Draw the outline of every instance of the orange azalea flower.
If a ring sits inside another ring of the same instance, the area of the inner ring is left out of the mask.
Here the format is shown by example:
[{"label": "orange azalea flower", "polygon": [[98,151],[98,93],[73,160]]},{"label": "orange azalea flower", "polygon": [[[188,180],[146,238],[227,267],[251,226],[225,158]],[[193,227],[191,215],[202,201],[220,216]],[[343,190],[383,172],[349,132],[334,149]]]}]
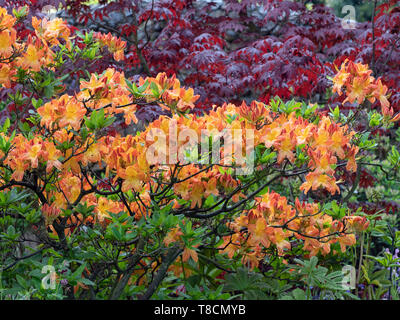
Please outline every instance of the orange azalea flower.
[{"label": "orange azalea flower", "polygon": [[294,130],[296,138],[296,144],[299,145],[307,143],[307,142],[312,134],[312,130],[314,127],[314,125],[310,124],[304,127],[299,125],[300,126],[296,126],[296,127]]},{"label": "orange azalea flower", "polygon": [[305,182],[300,186],[300,190],[302,190],[306,193],[308,192],[311,187],[313,189],[311,190],[316,190],[320,187],[326,188],[332,195],[336,193],[336,192],[340,193],[340,190],[336,183],[336,179],[332,177],[325,174],[321,174],[312,172],[306,176],[306,182]]},{"label": "orange azalea flower", "polygon": [[73,203],[78,197],[81,191],[81,181],[79,177],[75,176],[70,173],[65,173],[64,171],[64,174],[60,180],[59,182],[59,186],[62,191],[62,193],[67,200],[71,203]]},{"label": "orange azalea flower", "polygon": [[108,146],[104,143],[104,140],[100,140],[95,143],[94,142],[89,140],[86,145],[90,145],[86,152],[84,154],[82,158],[82,163],[86,166],[89,162],[96,163],[96,161],[101,168],[101,163],[104,158],[108,154],[109,150]]},{"label": "orange azalea flower", "polygon": [[242,258],[242,263],[243,265],[249,267],[247,268],[253,269],[259,265],[260,258],[259,249],[258,251],[256,247],[256,250],[252,252],[248,253],[245,253]]},{"label": "orange azalea flower", "polygon": [[320,147],[324,148],[328,148],[330,147],[332,143],[331,139],[331,135],[329,131],[327,130],[330,126],[331,123],[328,117],[323,117],[320,122],[319,127],[318,129],[313,131],[314,144],[313,144],[316,148],[320,148]]},{"label": "orange azalea flower", "polygon": [[189,109],[193,109],[195,107],[194,102],[197,101],[200,96],[198,95],[194,95],[194,89],[190,88],[186,90],[182,88],[181,87],[179,94],[179,96],[180,100],[178,101],[177,108],[180,111],[184,112]]},{"label": "orange azalea flower", "polygon": [[16,19],[16,18],[8,14],[7,10],[4,8],[0,7],[0,29],[2,30],[6,29],[10,29],[15,25]]},{"label": "orange azalea flower", "polygon": [[350,139],[349,138],[349,137],[344,134],[342,130],[338,129],[332,135],[330,140],[331,142],[329,149],[337,154],[340,159],[344,159],[345,158],[344,145],[346,145]]},{"label": "orange azalea flower", "polygon": [[50,101],[37,109],[38,114],[41,116],[41,120],[40,124],[47,127],[48,128],[56,121],[56,117],[57,117],[55,110],[58,107],[52,102],[54,101]]},{"label": "orange azalea flower", "polygon": [[274,147],[279,151],[277,159],[277,163],[279,164],[286,158],[292,163],[295,161],[294,152],[296,148],[296,138],[294,134],[294,132],[290,132],[282,137],[282,139],[279,139],[276,143],[275,141]]},{"label": "orange azalea flower", "polygon": [[55,140],[59,143],[69,142],[71,141],[73,137],[73,133],[68,131],[64,128],[60,128],[62,129],[56,131],[53,133]]},{"label": "orange azalea flower", "polygon": [[190,193],[191,204],[191,208],[195,208],[197,204],[200,208],[201,207],[202,201],[204,194],[204,187],[201,183],[197,183],[194,181],[193,180],[192,187]]},{"label": "orange azalea flower", "polygon": [[279,254],[282,255],[284,251],[284,249],[290,250],[291,248],[290,242],[287,240],[287,236],[284,233],[282,229],[280,229],[276,228],[275,231],[274,238],[274,242],[277,248]]},{"label": "orange azalea flower", "polygon": [[369,76],[372,72],[372,70],[370,70],[368,64],[355,63],[352,61],[350,61],[349,64],[348,69],[350,73],[354,76]]},{"label": "orange azalea flower", "polygon": [[124,117],[125,123],[126,125],[130,125],[131,123],[132,122],[136,124],[138,123],[138,121],[135,115],[135,113],[137,106],[135,105],[133,105],[128,107],[122,108],[124,112]]},{"label": "orange azalea flower", "polygon": [[111,35],[111,32],[106,35],[103,34],[99,32],[92,34],[94,38],[98,39],[101,46],[107,46],[109,51],[114,54],[113,55],[114,59],[117,61],[124,60],[124,50],[126,47],[126,42],[116,37]]},{"label": "orange azalea flower", "polygon": [[389,110],[390,106],[390,104],[387,98],[387,90],[388,90],[387,86],[383,85],[380,78],[377,81],[375,90],[373,92],[373,96],[380,101],[382,109],[382,113],[385,115],[387,112],[384,111]]},{"label": "orange azalea flower", "polygon": [[76,130],[80,129],[81,122],[83,118],[86,113],[86,109],[84,108],[83,104],[79,102],[73,97],[66,95],[62,95],[59,99],[51,101],[38,108],[38,113],[41,117],[41,125],[43,125],[50,129],[50,126],[58,122],[60,127],[66,127],[69,125]]},{"label": "orange azalea flower", "polygon": [[367,217],[355,216],[349,216],[345,218],[346,222],[348,222],[352,230],[353,230],[356,232],[360,232],[364,231],[368,228],[370,223],[366,218]]},{"label": "orange azalea flower", "polygon": [[143,173],[142,174],[140,170],[138,170],[137,166],[131,165],[125,169],[121,175],[124,180],[121,191],[126,192],[133,188],[135,191],[139,192],[142,190],[142,186],[143,180],[142,181]]},{"label": "orange azalea flower", "polygon": [[342,64],[342,69],[336,75],[333,79],[334,86],[333,87],[332,92],[335,93],[335,92],[339,94],[340,95],[342,94],[341,89],[347,82],[350,76],[350,73],[345,72]]},{"label": "orange azalea flower", "polygon": [[97,219],[101,222],[102,222],[106,219],[111,218],[109,212],[116,214],[122,211],[124,211],[124,206],[122,203],[110,200],[104,197],[100,197],[97,202],[97,207],[96,205],[95,211],[97,215]]},{"label": "orange azalea flower", "polygon": [[172,271],[177,278],[181,277],[183,273],[187,277],[189,277],[193,273],[192,269],[186,268],[183,267],[181,262],[176,262],[178,263],[174,263],[169,266],[168,271]]},{"label": "orange azalea flower", "polygon": [[93,74],[92,74],[89,82],[85,81],[81,81],[80,86],[80,88],[81,90],[88,89],[91,94],[94,95],[101,90],[106,87],[106,82],[107,78],[97,79],[97,77]]},{"label": "orange azalea flower", "polygon": [[348,101],[351,103],[357,102],[358,104],[362,104],[366,98],[373,104],[376,100],[376,99],[380,101],[383,116],[392,117],[394,112],[389,103],[387,92],[388,88],[382,84],[381,79],[376,79],[370,75],[372,72],[366,64],[355,63],[350,61],[350,62],[346,59],[342,65],[341,69],[333,79],[334,85],[333,91],[341,94],[340,88],[345,85],[347,90],[346,94],[347,96],[343,103]]},{"label": "orange azalea flower", "polygon": [[265,248],[269,247],[271,243],[270,239],[269,230],[274,229],[272,228],[268,228],[265,219],[261,217],[262,218],[258,218],[254,224],[250,224],[248,225],[248,229],[251,234],[251,237],[249,241],[254,244],[257,244],[261,243]]},{"label": "orange azalea flower", "polygon": [[356,244],[356,239],[354,234],[349,234],[347,235],[341,236],[337,238],[337,242],[339,242],[341,249],[342,252],[345,252],[346,250],[346,246],[351,246],[355,244]]},{"label": "orange azalea flower", "polygon": [[36,138],[32,139],[34,140],[29,141],[27,148],[28,150],[22,155],[21,159],[27,160],[31,162],[31,167],[33,168],[37,168],[38,166],[38,161],[40,156],[42,156],[42,141]]},{"label": "orange azalea flower", "polygon": [[0,84],[4,86],[6,88],[10,88],[11,86],[11,81],[14,80],[14,77],[16,73],[17,72],[15,68],[12,67],[8,64],[1,64],[0,62]]},{"label": "orange azalea flower", "polygon": [[364,77],[360,77],[354,78],[352,83],[347,89],[347,97],[344,101],[344,103],[348,101],[353,104],[355,100],[359,103],[357,104],[362,104],[371,89],[370,85],[372,82],[373,78],[367,75],[362,76]]},{"label": "orange azalea flower", "polygon": [[337,163],[337,158],[333,156],[327,152],[323,153],[320,151],[315,152],[311,150],[310,149],[309,154],[309,155],[312,160],[312,162],[310,162],[311,168],[315,168],[314,172],[317,173],[325,173],[333,175],[334,171],[331,166]]},{"label": "orange azalea flower", "polygon": [[[239,109],[239,112],[240,116],[253,123],[257,123],[259,121],[263,120],[266,116],[266,112],[265,104],[260,102],[253,101],[250,106],[247,106],[245,102],[243,101]],[[272,119],[268,116],[268,120],[272,121]]]},{"label": "orange azalea flower", "polygon": [[355,172],[357,169],[357,164],[355,158],[355,157],[359,150],[359,147],[355,146],[352,146],[347,153],[348,162],[346,166],[346,168],[348,171]]},{"label": "orange azalea flower", "polygon": [[72,156],[73,149],[69,149],[65,151],[65,159],[69,159],[67,161],[63,163],[63,169],[66,171],[72,170],[70,171],[74,174],[79,174],[81,171],[79,163],[83,157],[83,153],[82,155],[79,151],[76,151],[74,152],[75,156]]},{"label": "orange azalea flower", "polygon": [[204,194],[205,198],[212,194],[216,196],[220,195],[219,194],[219,192],[217,188],[217,180],[215,177],[211,177],[207,182],[204,187],[205,187],[205,192]]},{"label": "orange azalea flower", "polygon": [[14,50],[12,47],[16,41],[16,33],[15,29],[7,30],[0,31],[0,54],[1,58],[6,59],[10,58]]},{"label": "orange azalea flower", "polygon": [[32,17],[32,25],[35,30],[36,35],[41,39],[50,44],[50,47],[56,46],[60,43],[58,39],[62,38],[66,41],[66,45],[69,50],[71,47],[71,43],[69,38],[70,34],[70,30],[66,23],[63,19],[57,18],[49,21],[46,19],[41,20],[36,18],[37,17]]},{"label": "orange azalea flower", "polygon": [[46,65],[47,64],[45,58],[45,50],[43,49],[39,49],[38,47],[31,43],[32,44],[29,44],[26,51],[21,58],[18,59],[18,62],[23,69],[27,70],[31,69],[33,71],[39,72],[41,68],[42,65]]},{"label": "orange azalea flower", "polygon": [[47,163],[46,172],[49,173],[54,167],[61,171],[62,169],[62,165],[60,161],[58,160],[62,155],[61,151],[57,149],[53,143],[46,141],[45,140],[44,145],[43,157]]},{"label": "orange azalea flower", "polygon": [[265,127],[266,134],[261,138],[267,148],[270,148],[277,140],[281,133],[281,128],[277,127],[273,128],[267,127]]},{"label": "orange azalea flower", "polygon": [[8,162],[8,163],[13,170],[13,174],[12,174],[11,178],[16,181],[22,181],[24,176],[25,171],[27,170],[29,166],[26,162],[22,160],[17,158]]},{"label": "orange azalea flower", "polygon": [[86,113],[87,112],[82,103],[79,102],[74,99],[71,99],[67,104],[65,108],[65,112],[60,120],[60,126],[62,127],[70,125],[73,129],[77,131],[80,129],[81,123]]}]

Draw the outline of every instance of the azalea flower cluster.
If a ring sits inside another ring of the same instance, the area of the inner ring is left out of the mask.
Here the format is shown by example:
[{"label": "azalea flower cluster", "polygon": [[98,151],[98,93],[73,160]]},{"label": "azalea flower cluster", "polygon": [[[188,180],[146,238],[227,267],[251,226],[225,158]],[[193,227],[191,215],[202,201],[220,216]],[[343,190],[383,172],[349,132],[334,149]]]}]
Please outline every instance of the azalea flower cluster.
[{"label": "azalea flower cluster", "polygon": [[377,79],[371,76],[372,71],[367,64],[355,63],[346,59],[342,64],[340,69],[333,79],[333,92],[342,95],[342,88],[346,88],[346,97],[343,103],[347,102],[354,103],[355,101],[359,104],[362,104],[366,99],[373,103],[377,100],[380,102],[382,115],[392,120],[392,122],[400,120],[400,113],[393,118],[394,110],[390,106],[387,93],[388,89],[382,82],[380,78]]},{"label": "azalea flower cluster", "polygon": [[322,117],[318,124],[310,123],[306,120],[300,117],[296,117],[295,113],[291,113],[288,117],[285,113],[281,115],[268,125],[264,126],[260,131],[259,137],[260,141],[264,143],[266,147],[272,147],[278,152],[277,163],[280,164],[284,159],[288,159],[293,164],[295,160],[296,148],[301,146],[310,157],[309,166],[311,171],[306,177],[306,181],[301,185],[300,189],[307,193],[309,189],[315,190],[321,187],[325,188],[333,194],[340,191],[337,185],[337,181],[333,175],[334,171],[333,166],[337,164],[338,159],[348,160],[346,167],[347,170],[354,172],[357,167],[355,160],[355,156],[358,152],[358,147],[350,144],[351,139],[355,132],[353,131],[349,132],[348,127],[333,123],[329,117]]},{"label": "azalea flower cluster", "polygon": [[224,243],[221,247],[226,254],[231,258],[236,254],[242,256],[243,263],[253,268],[257,266],[259,261],[267,254],[267,249],[273,244],[276,248],[279,255],[284,255],[285,250],[290,250],[297,240],[301,240],[303,244],[303,250],[308,251],[307,256],[311,257],[319,253],[325,255],[331,252],[331,245],[339,242],[342,253],[346,251],[346,247],[356,244],[355,232],[363,231],[369,226],[369,222],[364,217],[354,216],[348,216],[340,221],[321,211],[317,203],[301,203],[297,198],[294,206],[288,204],[286,197],[281,196],[275,192],[271,191],[256,199],[257,204],[254,208],[243,213],[228,225],[235,233],[233,235],[224,237]]},{"label": "azalea flower cluster", "polygon": [[[147,155],[148,148],[154,143],[150,138],[152,130],[157,129],[163,132],[169,142],[172,126],[176,126],[177,136],[184,130],[190,129],[199,134],[205,129],[211,132],[223,130],[252,129],[256,146],[261,144],[277,152],[277,165],[285,160],[294,163],[296,148],[302,146],[310,154],[309,171],[303,189],[324,187],[334,193],[337,189],[331,165],[336,164],[336,156],[347,161],[348,170],[355,170],[355,159],[356,149],[349,144],[353,133],[347,133],[347,129],[331,122],[329,118],[323,117],[317,125],[293,114],[276,114],[267,106],[258,102],[253,102],[256,118],[250,117],[249,108],[245,103],[239,107],[232,104],[225,104],[200,117],[192,114],[174,113],[171,117],[163,116],[153,122],[142,132],[134,136],[97,136],[93,134],[85,137],[79,134],[94,111],[104,110],[105,118],[123,112],[127,121],[134,119],[135,104],[137,100],[123,74],[109,68],[101,75],[92,75],[89,81],[81,83],[81,91],[75,96],[64,95],[43,105],[37,109],[43,129],[40,134],[32,139],[19,134],[12,139],[13,147],[4,157],[4,163],[11,171],[13,181],[23,181],[25,173],[38,170],[43,174],[42,183],[46,180],[46,176],[55,176],[55,188],[46,190],[46,198],[49,206],[65,209],[77,202],[96,205],[97,220],[102,222],[109,212],[123,210],[123,205],[107,198],[89,192],[99,179],[87,173],[88,168],[96,164],[105,170],[105,179],[110,180],[109,188],[117,188],[119,183],[122,193],[135,192],[140,201],[130,201],[129,208],[138,218],[151,213],[150,202],[150,191],[158,183],[168,183],[172,177],[170,167],[163,164],[153,165]],[[215,166],[207,170],[202,170],[199,164],[188,164],[179,169],[173,188],[176,197],[187,201],[191,209],[202,207],[206,198],[211,195],[218,197],[232,193],[232,201],[236,202],[246,196],[234,190],[241,186],[238,180]],[[166,107],[171,103],[171,110],[191,108],[197,98],[190,89],[181,88],[178,79],[161,74],[154,78],[140,79],[141,95],[149,101],[157,101]],[[178,149],[185,145],[185,141],[178,141]],[[181,204],[175,201],[174,208],[181,208]],[[242,145],[246,149],[245,136]],[[43,212],[56,212],[50,209]]]},{"label": "azalea flower cluster", "polygon": [[[229,130],[240,129],[254,129],[255,146],[262,145],[277,152],[276,164],[282,164],[285,160],[295,164],[296,147],[302,147],[309,156],[308,167],[310,171],[301,187],[306,193],[311,188],[315,190],[322,187],[333,193],[340,192],[335,179],[333,166],[337,164],[338,159],[347,160],[346,168],[351,171],[355,171],[357,167],[355,160],[358,148],[350,143],[354,132],[348,132],[348,128],[332,122],[329,117],[322,117],[318,124],[311,123],[293,113],[288,115],[275,113],[263,103],[253,102],[251,108],[244,103],[239,107],[229,104],[214,108],[209,114],[199,117],[190,114],[183,117],[175,116],[171,118],[164,116],[150,124],[147,131],[155,126],[164,132],[168,142],[172,123],[177,127],[178,135],[180,131],[189,128],[199,133],[205,129],[212,131],[223,128]],[[225,238],[224,250],[232,259],[233,253],[242,252],[245,262],[254,267],[265,249],[274,244],[280,254],[291,248],[289,238],[295,236],[304,242],[304,248],[311,256],[321,252],[325,254],[330,253],[330,244],[339,242],[342,250],[356,242],[353,232],[358,224],[353,222],[353,217],[338,222],[319,210],[316,204],[301,204],[297,198],[295,208],[287,203],[286,198],[272,192],[255,199],[258,203],[257,207],[240,215],[233,224],[227,224],[235,231],[234,235]],[[211,195],[218,197],[228,194],[241,185],[228,174],[223,175],[215,168],[205,172],[201,172],[201,167],[194,165],[188,165],[181,170],[174,186],[174,193],[180,198],[191,202],[190,209],[203,207],[205,199]],[[168,243],[180,241],[181,233],[178,226],[167,235]],[[238,191],[232,198],[232,202],[238,202],[246,196]],[[195,254],[188,251],[185,258]],[[165,182],[171,177],[164,174]],[[173,208],[181,208],[180,204],[175,204]],[[245,145],[245,136],[241,142]],[[360,225],[367,226],[365,221]]]},{"label": "azalea flower cluster", "polygon": [[35,31],[36,36],[41,39],[43,43],[47,45],[51,48],[60,45],[60,39],[64,40],[67,48],[71,50],[71,41],[70,36],[71,32],[68,26],[64,20],[59,18],[54,19],[49,21],[46,18],[42,20],[32,16],[32,25]]},{"label": "azalea flower cluster", "polygon": [[93,37],[99,41],[101,47],[105,47],[107,46],[109,52],[113,54],[113,56],[116,61],[120,61],[125,59],[124,52],[124,51],[126,47],[126,42],[121,40],[120,38],[114,36],[110,33],[106,34],[106,35],[99,32],[93,34]]},{"label": "azalea flower cluster", "polygon": [[[12,172],[11,177],[12,181],[21,182],[24,178],[24,174],[31,171],[41,170],[43,174],[41,183],[45,181],[47,176],[58,175],[54,181],[56,188],[46,193],[48,204],[44,213],[49,212],[53,215],[55,211],[62,216],[62,209],[66,209],[77,200],[81,191],[90,189],[95,182],[91,176],[83,176],[82,169],[94,164],[106,169],[106,177],[110,177],[113,185],[120,179],[122,192],[136,191],[141,194],[140,202],[131,202],[131,210],[141,216],[145,211],[142,204],[149,203],[149,188],[142,187],[150,182],[150,175],[152,171],[146,157],[146,148],[150,145],[146,141],[145,132],[137,136],[130,135],[123,137],[119,135],[96,138],[92,134],[84,140],[78,133],[85,125],[85,115],[104,109],[106,117],[120,113],[124,113],[127,124],[132,120],[136,122],[134,98],[129,91],[123,74],[109,68],[100,76],[92,75],[90,81],[81,83],[81,91],[75,96],[64,95],[41,106],[36,110],[41,117],[40,123],[43,127],[39,135],[31,139],[21,134],[17,134],[12,140],[13,146],[6,156],[3,152],[4,163]],[[81,202],[96,206],[97,217],[100,222],[110,212],[119,212],[123,210],[123,204],[103,197],[97,197],[93,193],[82,198]],[[169,90],[169,94],[177,99],[176,104],[192,106],[194,101],[190,100],[183,101],[179,100],[181,93],[185,98],[185,90],[179,86],[179,82],[175,79],[170,83],[174,83],[176,92]],[[156,101],[149,88],[143,91],[143,97]],[[147,83],[159,80],[148,78]],[[157,83],[166,89],[162,81]],[[162,75],[156,79],[165,79]],[[48,206],[59,210],[48,209]]]},{"label": "azalea flower cluster", "polygon": [[[35,31],[35,36],[29,36],[25,42],[20,42],[16,28],[17,18],[12,15],[8,14],[6,9],[0,7],[0,24],[1,28],[0,35],[0,84],[7,88],[11,87],[11,82],[16,80],[16,74],[19,67],[27,71],[39,72],[42,66],[49,66],[53,63],[54,53],[52,48],[60,44],[60,40],[63,39],[68,47],[71,48],[70,34],[70,30],[65,22],[61,19],[55,19],[51,21],[37,19],[36,17],[32,17],[32,25]],[[25,15],[28,11],[28,8],[24,8]]]},{"label": "azalea flower cluster", "polygon": [[[28,72],[39,72],[42,67],[53,69],[54,67],[55,49],[60,47],[60,45],[65,45],[66,50],[72,50],[72,41],[71,30],[67,24],[63,19],[57,18],[50,20],[32,17],[32,25],[35,35],[29,35],[25,41],[21,40],[17,31],[17,27],[18,19],[14,16],[9,14],[5,8],[0,7],[0,84],[6,88],[10,88],[12,84],[16,79],[19,67]],[[100,33],[96,33],[94,38],[100,43],[100,46],[107,46],[109,50],[117,61],[124,59],[124,51],[126,43],[110,34],[106,35]],[[18,10],[26,16],[29,10],[28,6]],[[21,18],[21,13],[18,18]]]},{"label": "azalea flower cluster", "polygon": [[[308,166],[310,171],[301,187],[307,193],[309,189],[325,188],[333,194],[340,191],[335,178],[333,166],[337,164],[338,159],[347,160],[346,168],[354,173],[357,167],[355,158],[359,148],[350,144],[354,132],[348,132],[348,127],[333,123],[328,117],[323,117],[318,125],[309,122],[301,117],[297,117],[295,113],[278,115],[271,111],[268,106],[261,103],[253,103],[259,107],[259,119],[264,120],[264,125],[258,130],[258,122],[245,120],[246,114],[242,112],[247,107],[244,103],[239,107],[232,104],[225,104],[220,107],[215,107],[209,114],[199,117],[190,113],[184,116],[176,114],[171,117],[163,116],[148,125],[145,131],[134,138],[126,137],[119,141],[117,148],[120,155],[128,152],[125,146],[133,145],[129,159],[137,159],[130,165],[132,166],[128,181],[139,190],[140,183],[147,182],[151,177],[142,169],[149,168],[151,164],[146,159],[146,151],[153,142],[152,132],[156,129],[160,131],[165,138],[165,148],[161,145],[157,148],[158,154],[165,152],[163,159],[167,159],[166,163],[172,163],[171,154],[167,152],[174,126],[176,131],[174,141],[185,131],[195,132],[199,138],[204,130],[208,132],[232,131],[232,137],[235,129],[252,130],[254,134],[254,146],[263,145],[277,152],[277,165],[281,164],[286,159],[294,165],[297,147],[302,147],[310,157]],[[203,201],[209,194],[220,195],[229,193],[237,187],[237,183],[226,177],[221,178],[218,169],[214,168],[207,171],[202,171],[199,165],[190,164],[181,169],[178,176],[183,182],[174,184],[174,190],[179,197],[186,200],[191,200],[191,207],[201,207]],[[122,172],[129,166],[130,161],[123,161],[125,168],[118,168],[117,156],[114,163],[110,167]],[[246,138],[244,135],[238,143],[240,150],[247,151]],[[180,150],[184,146],[189,147],[186,140],[177,141],[176,149]],[[220,192],[216,189],[215,185],[226,185]],[[120,178],[127,179],[127,174],[123,173],[119,173]],[[220,149],[220,160],[223,156],[224,147]],[[238,201],[239,193],[232,199]],[[163,177],[169,179],[168,172]],[[194,178],[185,180],[189,175]]]},{"label": "azalea flower cluster", "polygon": [[139,79],[139,85],[142,86],[147,80],[150,84],[147,97],[147,101],[150,102],[154,99],[151,95],[161,95],[163,101],[165,101],[165,104],[161,104],[159,105],[165,109],[170,110],[175,113],[176,111],[185,113],[186,112],[194,109],[195,105],[193,104],[199,99],[200,95],[194,95],[194,91],[191,87],[186,89],[181,87],[180,81],[173,74],[169,79],[165,73],[159,73],[155,78],[149,77],[144,80],[143,78]]}]

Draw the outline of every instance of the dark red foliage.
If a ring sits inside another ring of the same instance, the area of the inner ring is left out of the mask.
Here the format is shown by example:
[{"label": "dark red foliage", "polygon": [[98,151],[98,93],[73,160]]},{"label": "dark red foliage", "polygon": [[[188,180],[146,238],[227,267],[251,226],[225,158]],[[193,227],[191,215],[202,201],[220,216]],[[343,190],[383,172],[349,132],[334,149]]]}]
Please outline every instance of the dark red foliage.
[{"label": "dark red foliage", "polygon": [[[130,44],[127,54],[128,58],[123,68],[127,73],[155,75],[159,72],[175,73],[185,85],[192,86],[201,97],[197,107],[207,109],[212,104],[220,104],[224,102],[235,102],[255,98],[265,101],[277,95],[284,99],[299,98],[309,101],[335,104],[342,99],[336,96],[327,100],[325,93],[331,84],[327,77],[333,75],[340,64],[346,58],[370,64],[377,76],[384,76],[382,81],[390,87],[392,105],[396,112],[399,108],[400,98],[399,87],[400,44],[399,39],[400,12],[395,0],[387,1],[376,8],[373,33],[371,23],[358,23],[356,29],[343,29],[339,18],[334,15],[331,9],[321,5],[314,5],[312,10],[307,9],[304,2],[273,0],[244,0],[240,2],[233,0],[217,1],[173,0],[135,1],[121,0],[93,8],[87,6],[80,0],[67,0],[70,15],[76,16],[78,21],[121,36]],[[120,14],[124,9],[125,17],[113,21],[112,14]]]},{"label": "dark red foliage", "polygon": [[[277,95],[284,99],[294,98],[335,105],[344,98],[335,95],[327,100],[326,91],[331,85],[327,77],[335,73],[337,68],[346,58],[370,64],[376,76],[383,76],[383,81],[390,89],[390,100],[396,112],[400,107],[400,79],[399,75],[400,55],[400,8],[397,0],[387,0],[376,8],[373,28],[371,23],[358,23],[355,29],[344,29],[339,18],[335,16],[330,8],[322,5],[314,5],[311,11],[305,6],[306,1],[270,0],[206,0],[119,0],[111,2],[102,0],[95,6],[88,6],[85,0],[0,0],[0,6],[11,7],[29,5],[31,14],[40,14],[45,6],[63,6],[67,12],[63,15],[73,25],[114,33],[128,42],[126,63],[115,66],[132,76],[143,75],[154,75],[160,72],[177,75],[184,85],[192,86],[201,97],[198,103],[198,110],[207,109],[212,105],[227,102],[239,102],[256,98],[265,102]],[[91,71],[101,71],[110,65],[110,59],[105,58],[103,64],[96,64]],[[26,36],[30,31],[26,27]]]},{"label": "dark red foliage", "polygon": [[[377,179],[373,176],[371,174],[366,168],[361,168],[359,184],[358,183],[359,187],[364,188],[373,187],[377,181]],[[356,173],[349,173],[348,171],[344,171],[340,178],[342,180],[349,185],[353,185],[356,179]]]},{"label": "dark red foliage", "polygon": [[399,203],[398,203],[394,201],[382,200],[384,201],[372,202],[356,202],[348,203],[349,208],[353,209],[355,211],[360,207],[361,207],[363,212],[369,215],[372,215],[378,213],[394,214],[398,214],[400,207]]}]

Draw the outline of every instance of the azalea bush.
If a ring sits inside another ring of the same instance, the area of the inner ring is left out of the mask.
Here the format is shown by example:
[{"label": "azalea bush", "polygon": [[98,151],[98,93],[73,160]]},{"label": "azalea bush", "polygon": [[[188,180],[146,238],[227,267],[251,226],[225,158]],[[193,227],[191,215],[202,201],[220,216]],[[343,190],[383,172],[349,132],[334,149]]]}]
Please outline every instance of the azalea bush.
[{"label": "azalea bush", "polygon": [[[127,41],[115,34],[76,29],[60,18],[48,19],[35,16],[35,7],[23,6],[11,9],[0,8],[0,77],[3,120],[0,130],[0,273],[0,294],[3,299],[343,299],[398,297],[398,264],[399,228],[396,204],[390,212],[376,209],[372,214],[357,204],[378,191],[371,190],[368,174],[384,175],[384,184],[396,190],[400,156],[395,143],[383,157],[379,157],[376,130],[395,130],[400,116],[384,76],[379,76],[366,64],[356,62],[350,57],[333,65],[335,72],[326,78],[325,94],[357,107],[349,112],[334,104],[329,108],[282,93],[280,97],[213,104],[166,65],[148,67],[147,74],[127,76],[120,66],[132,64],[132,51]],[[163,113],[146,123],[138,115],[155,106]],[[138,41],[135,53],[146,71],[146,54],[140,57]],[[356,271],[353,278],[342,271],[346,266]],[[103,64],[108,61],[107,67],[95,72],[87,70]],[[154,3],[150,17],[157,17]],[[247,6],[245,0],[237,6]]]}]

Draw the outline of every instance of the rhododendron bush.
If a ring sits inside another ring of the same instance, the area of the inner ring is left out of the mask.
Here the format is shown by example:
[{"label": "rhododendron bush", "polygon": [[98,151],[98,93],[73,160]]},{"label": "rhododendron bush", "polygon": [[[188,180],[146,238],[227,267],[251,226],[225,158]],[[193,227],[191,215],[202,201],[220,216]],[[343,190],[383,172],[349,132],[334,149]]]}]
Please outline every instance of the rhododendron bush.
[{"label": "rhododendron bush", "polygon": [[[198,93],[198,82],[210,91],[213,85],[198,74],[182,79],[171,63],[161,63],[136,42],[134,51],[131,42],[116,34],[79,30],[60,18],[50,19],[34,15],[35,5],[11,8],[0,8],[0,79],[4,120],[0,128],[0,246],[1,294],[5,298],[50,299],[169,299],[174,297],[215,299],[242,298],[297,298],[300,292],[308,299],[327,290],[337,298],[358,298],[361,294],[357,288],[343,286],[345,264],[357,266],[357,283],[369,282],[367,265],[372,228],[382,225],[382,214],[368,215],[360,208],[353,209],[362,175],[367,167],[381,170],[389,180],[395,180],[400,161],[400,156],[394,145],[384,164],[375,155],[377,145],[370,133],[380,128],[393,131],[400,117],[389,81],[365,63],[356,62],[350,57],[332,65],[335,72],[322,81],[327,83],[324,94],[334,96],[340,106],[350,102],[356,108],[343,113],[337,104],[328,108],[309,101],[287,99],[301,95],[300,88],[276,89],[272,73],[264,82],[254,83],[249,79],[246,85],[265,89],[259,100],[229,99],[222,103]],[[162,4],[153,1],[148,16],[166,20],[187,6],[186,1],[176,1],[176,9],[161,10]],[[134,54],[148,74],[129,76],[120,65],[132,65]],[[321,272],[312,292],[302,273],[308,265]],[[224,46],[222,39],[210,35],[201,40],[201,51]],[[156,105],[162,113],[147,123],[137,115]],[[218,62],[204,58],[211,72],[221,72]],[[243,275],[249,279],[257,279],[255,287],[240,280]],[[136,33],[137,26],[123,29],[125,34]],[[256,50],[276,51],[267,43]],[[244,49],[232,59],[253,53]],[[253,1],[242,1],[234,5],[246,7]],[[89,72],[109,60],[106,68]],[[187,52],[184,59],[197,59]],[[363,243],[369,243],[363,258]],[[208,52],[214,60],[219,55]]]}]

